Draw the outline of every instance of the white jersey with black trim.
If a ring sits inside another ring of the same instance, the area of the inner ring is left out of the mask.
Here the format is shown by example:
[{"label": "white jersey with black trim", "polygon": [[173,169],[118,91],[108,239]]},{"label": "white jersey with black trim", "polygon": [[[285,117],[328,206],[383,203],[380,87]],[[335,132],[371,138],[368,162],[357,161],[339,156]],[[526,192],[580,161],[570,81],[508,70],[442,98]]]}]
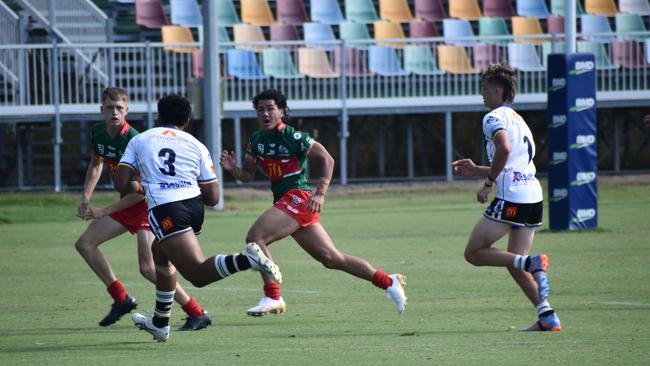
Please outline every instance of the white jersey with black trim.
[{"label": "white jersey with black trim", "polygon": [[495,153],[494,136],[498,131],[503,130],[507,132],[511,150],[504,169],[496,179],[496,198],[516,203],[535,203],[543,200],[542,188],[535,176],[536,170],[533,160],[535,153],[535,146],[532,134],[528,126],[521,116],[508,106],[502,105],[485,115],[483,119],[483,131],[488,159],[492,163]]},{"label": "white jersey with black trim", "polygon": [[128,166],[141,173],[141,183],[146,193],[146,198],[149,209],[162,204],[193,198],[201,194],[199,184],[209,184],[217,181],[213,163],[207,148],[191,134],[171,127],[157,127],[148,130],[131,139],[125,151],[119,164]]}]

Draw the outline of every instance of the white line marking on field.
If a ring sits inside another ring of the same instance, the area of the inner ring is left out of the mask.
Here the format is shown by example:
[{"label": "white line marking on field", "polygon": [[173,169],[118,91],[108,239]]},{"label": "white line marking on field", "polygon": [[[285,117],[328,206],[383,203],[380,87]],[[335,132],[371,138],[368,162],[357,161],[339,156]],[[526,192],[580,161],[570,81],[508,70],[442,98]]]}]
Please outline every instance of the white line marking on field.
[{"label": "white line marking on field", "polygon": [[[248,288],[228,287],[212,286],[210,287],[205,287],[200,289],[200,291],[219,291],[242,292],[258,292],[261,290],[258,288]],[[285,293],[310,294],[318,294],[322,292],[318,290],[291,289],[282,288],[282,292]],[[125,287],[152,287],[152,284],[136,283],[124,283]],[[92,286],[100,286],[100,282],[76,282],[75,285]]]},{"label": "white line marking on field", "polygon": [[650,304],[638,303],[633,302],[613,301],[602,301],[598,303],[604,305],[620,305],[627,306],[646,307],[650,307]]}]

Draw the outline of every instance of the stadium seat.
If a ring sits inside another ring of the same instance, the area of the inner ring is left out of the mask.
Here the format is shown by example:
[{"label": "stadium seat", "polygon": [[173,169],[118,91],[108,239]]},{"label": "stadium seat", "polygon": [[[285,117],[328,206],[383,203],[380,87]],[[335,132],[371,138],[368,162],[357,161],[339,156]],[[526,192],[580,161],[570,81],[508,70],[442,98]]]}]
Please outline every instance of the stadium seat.
[{"label": "stadium seat", "polygon": [[583,40],[588,40],[600,42],[609,42],[615,38],[606,15],[601,15],[583,14],[581,17],[581,32]]},{"label": "stadium seat", "polygon": [[473,74],[478,73],[481,71],[471,66],[465,47],[454,45],[445,45],[441,44],[437,46],[438,64],[440,69],[446,72],[454,74]]},{"label": "stadium seat", "polygon": [[619,8],[620,12],[632,14],[645,15],[650,15],[650,4],[648,0],[619,0]]},{"label": "stadium seat", "polygon": [[416,18],[409,23],[409,38],[424,38],[439,37],[440,35],[434,21],[430,21],[420,20]]},{"label": "stadium seat", "polygon": [[161,27],[169,24],[160,0],[137,0],[135,3],[135,12],[136,24],[142,27],[152,29],[160,29]]},{"label": "stadium seat", "polygon": [[193,77],[199,78],[203,78],[204,76],[204,62],[203,49],[201,48],[193,51],[192,56],[192,73]]},{"label": "stadium seat", "polygon": [[188,27],[203,27],[203,20],[200,8],[196,0],[171,0],[170,2],[171,20],[172,24]]},{"label": "stadium seat", "polygon": [[310,8],[311,18],[312,22],[319,22],[325,24],[333,25],[337,25],[344,20],[337,0],[310,0]]},{"label": "stadium seat", "polygon": [[509,19],[514,15],[514,11],[510,0],[483,0],[483,15],[486,17],[497,17]]},{"label": "stadium seat", "polygon": [[549,14],[547,7],[544,0],[516,0],[517,14],[520,16],[531,17],[535,17],[541,19],[546,18]]},{"label": "stadium seat", "polygon": [[340,67],[343,61],[343,67],[346,76],[361,77],[374,75],[368,71],[367,62],[367,52],[366,50],[349,47],[351,48],[344,48],[343,51],[345,56],[343,60],[341,60],[341,49],[338,48],[334,50],[334,65],[335,73],[341,74]]},{"label": "stadium seat", "polygon": [[508,43],[508,62],[509,66],[518,70],[527,72],[544,71],[545,67],[540,62],[539,56],[533,44],[529,43]]},{"label": "stadium seat", "polygon": [[[567,0],[551,0],[551,10],[552,14],[561,16],[565,16],[565,6],[566,8],[565,1]],[[581,4],[581,0],[575,0],[576,2],[576,16],[580,16],[581,15],[585,13]]]},{"label": "stadium seat", "polygon": [[299,40],[300,38],[298,30],[296,26],[291,24],[279,23],[274,23],[269,28],[269,35],[271,41],[292,41]]},{"label": "stadium seat", "polygon": [[241,22],[235,8],[231,0],[216,0],[217,2],[218,24],[221,26],[232,26]]},{"label": "stadium seat", "polygon": [[641,15],[637,14],[633,14],[617,13],[615,18],[616,30],[616,34],[618,39],[627,40],[643,40],[649,37],[648,35],[638,34],[625,34],[632,32],[647,32],[644,24]]},{"label": "stadium seat", "polygon": [[[379,40],[382,39],[402,39],[406,38],[400,23],[391,22],[389,21],[379,20],[374,23],[374,38]],[[385,42],[377,42],[377,45],[391,47],[402,47],[407,43]]]},{"label": "stadium seat", "polygon": [[276,0],[276,14],[278,22],[294,25],[301,25],[309,21],[304,5],[303,0]]},{"label": "stadium seat", "polygon": [[[511,18],[512,24],[512,32],[513,36],[534,35],[544,35],[540,23],[538,19],[534,17],[529,17],[515,16]],[[545,42],[547,40],[540,38],[535,38],[515,37],[514,41],[517,42],[538,43],[537,44]]]},{"label": "stadium seat", "polygon": [[650,67],[650,63],[645,60],[647,56],[644,52],[644,43],[635,41],[625,40],[614,40],[612,43],[612,56],[614,64],[619,64],[628,69],[641,69]]},{"label": "stadium seat", "polygon": [[336,39],[332,30],[331,26],[329,24],[315,23],[312,22],[308,23],[303,23],[303,35],[306,42],[308,48],[318,48],[327,50],[331,50],[336,49],[337,45],[333,43],[324,43],[321,41],[333,41]]},{"label": "stadium seat", "polygon": [[577,51],[583,53],[593,53],[595,57],[596,67],[597,70],[608,70],[620,68],[620,65],[612,63],[610,56],[605,48],[603,43],[598,42],[584,41],[577,41]]},{"label": "stadium seat", "polygon": [[446,14],[442,0],[414,0],[415,18],[427,21],[439,21],[443,19],[447,18]]},{"label": "stadium seat", "polygon": [[405,22],[410,22],[413,18],[411,11],[406,0],[379,0],[380,18],[384,20],[400,23]]},{"label": "stadium seat", "polygon": [[614,0],[585,0],[585,7],[586,13],[590,14],[599,15],[611,16],[615,16],[618,11],[614,2]]},{"label": "stadium seat", "polygon": [[345,7],[346,19],[349,21],[359,22],[360,23],[371,24],[378,19],[377,13],[373,4],[373,0],[345,0]]},{"label": "stadium seat", "polygon": [[[339,28],[340,38],[346,42],[358,40],[366,40],[371,38],[366,25],[367,24],[348,21],[346,21],[339,24]],[[370,46],[370,43],[353,43],[347,44],[351,47],[361,48],[366,49]]]},{"label": "stadium seat", "polygon": [[298,72],[292,59],[291,51],[287,49],[273,48],[265,48],[262,53],[263,69],[264,74],[277,78],[284,79],[291,79],[302,78],[305,76]]},{"label": "stadium seat", "polygon": [[[189,28],[181,26],[167,25],[161,27],[162,42],[166,44],[177,43],[195,43],[191,32]],[[178,53],[192,53],[198,48],[193,46],[165,46],[162,48],[166,51],[170,51]]]},{"label": "stadium seat", "polygon": [[438,68],[436,60],[433,55],[431,47],[423,45],[410,45],[403,48],[404,67],[405,71],[420,75],[436,75],[441,74],[444,72]]},{"label": "stadium seat", "polygon": [[[219,26],[218,33],[218,39],[221,44],[226,43],[230,43],[231,41],[227,30],[225,27]],[[232,45],[228,46],[223,46],[223,45],[219,47],[225,47],[232,48]]]},{"label": "stadium seat", "polygon": [[555,53],[564,53],[565,49],[565,42],[561,41],[559,42],[545,42],[541,44],[542,54],[542,64],[545,68],[548,67],[547,63],[547,59],[550,54]]},{"label": "stadium seat", "polygon": [[445,43],[453,45],[470,46],[476,43],[471,26],[468,20],[454,19],[443,19],[443,35]]},{"label": "stadium seat", "polygon": [[400,58],[398,57],[397,50],[391,47],[379,46],[371,46],[369,49],[369,70],[374,73],[384,76],[402,76],[410,74],[400,66]]},{"label": "stadium seat", "polygon": [[250,24],[240,23],[233,26],[234,40],[236,44],[235,47],[239,49],[245,49],[252,50],[260,53],[264,46],[258,45],[242,45],[238,43],[255,42],[265,42],[266,40],[259,25],[254,25]]},{"label": "stadium seat", "polygon": [[481,16],[481,12],[477,0],[449,0],[449,16],[455,18],[465,20],[478,20]]},{"label": "stadium seat", "polygon": [[317,78],[328,78],[337,77],[340,75],[334,71],[328,58],[326,51],[322,49],[306,48],[298,48],[299,56],[299,72],[310,77]]},{"label": "stadium seat", "polygon": [[472,46],[473,54],[473,64],[475,68],[482,70],[486,70],[491,64],[495,63],[499,63],[505,60],[504,54],[503,47],[495,44],[476,44]]},{"label": "stadium seat", "polygon": [[547,18],[547,33],[556,35],[565,33],[564,32],[564,18],[563,16],[555,15],[549,15]]},{"label": "stadium seat", "polygon": [[[479,36],[509,36],[510,34],[506,22],[504,18],[494,17],[481,17],[478,22]],[[510,39],[481,39],[481,42],[491,44],[500,44],[504,45],[508,43]]]},{"label": "stadium seat", "polygon": [[243,22],[255,25],[263,26],[267,26],[275,23],[269,4],[267,0],[241,0],[241,18]]},{"label": "stadium seat", "polygon": [[229,49],[227,52],[227,69],[229,75],[244,80],[257,80],[268,79],[267,75],[263,74],[258,63],[256,53],[250,50],[234,49]]}]

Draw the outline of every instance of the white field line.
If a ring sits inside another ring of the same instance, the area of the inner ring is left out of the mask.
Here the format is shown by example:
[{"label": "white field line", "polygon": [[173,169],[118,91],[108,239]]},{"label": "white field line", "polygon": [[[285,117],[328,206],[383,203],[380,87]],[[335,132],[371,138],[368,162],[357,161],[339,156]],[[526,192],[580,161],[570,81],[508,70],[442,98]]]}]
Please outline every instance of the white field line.
[{"label": "white field line", "polygon": [[638,303],[634,302],[616,301],[602,301],[597,303],[604,305],[621,305],[625,306],[642,307],[649,307],[650,309],[650,304]]}]

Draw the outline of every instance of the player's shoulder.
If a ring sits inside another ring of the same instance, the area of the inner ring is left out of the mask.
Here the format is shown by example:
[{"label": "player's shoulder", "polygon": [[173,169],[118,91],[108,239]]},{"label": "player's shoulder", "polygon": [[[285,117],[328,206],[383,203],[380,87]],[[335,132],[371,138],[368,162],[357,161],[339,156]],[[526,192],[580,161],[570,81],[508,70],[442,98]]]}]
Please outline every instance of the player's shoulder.
[{"label": "player's shoulder", "polygon": [[95,123],[91,126],[90,131],[91,136],[97,136],[101,134],[105,133],[105,123],[103,122],[99,122]]}]

